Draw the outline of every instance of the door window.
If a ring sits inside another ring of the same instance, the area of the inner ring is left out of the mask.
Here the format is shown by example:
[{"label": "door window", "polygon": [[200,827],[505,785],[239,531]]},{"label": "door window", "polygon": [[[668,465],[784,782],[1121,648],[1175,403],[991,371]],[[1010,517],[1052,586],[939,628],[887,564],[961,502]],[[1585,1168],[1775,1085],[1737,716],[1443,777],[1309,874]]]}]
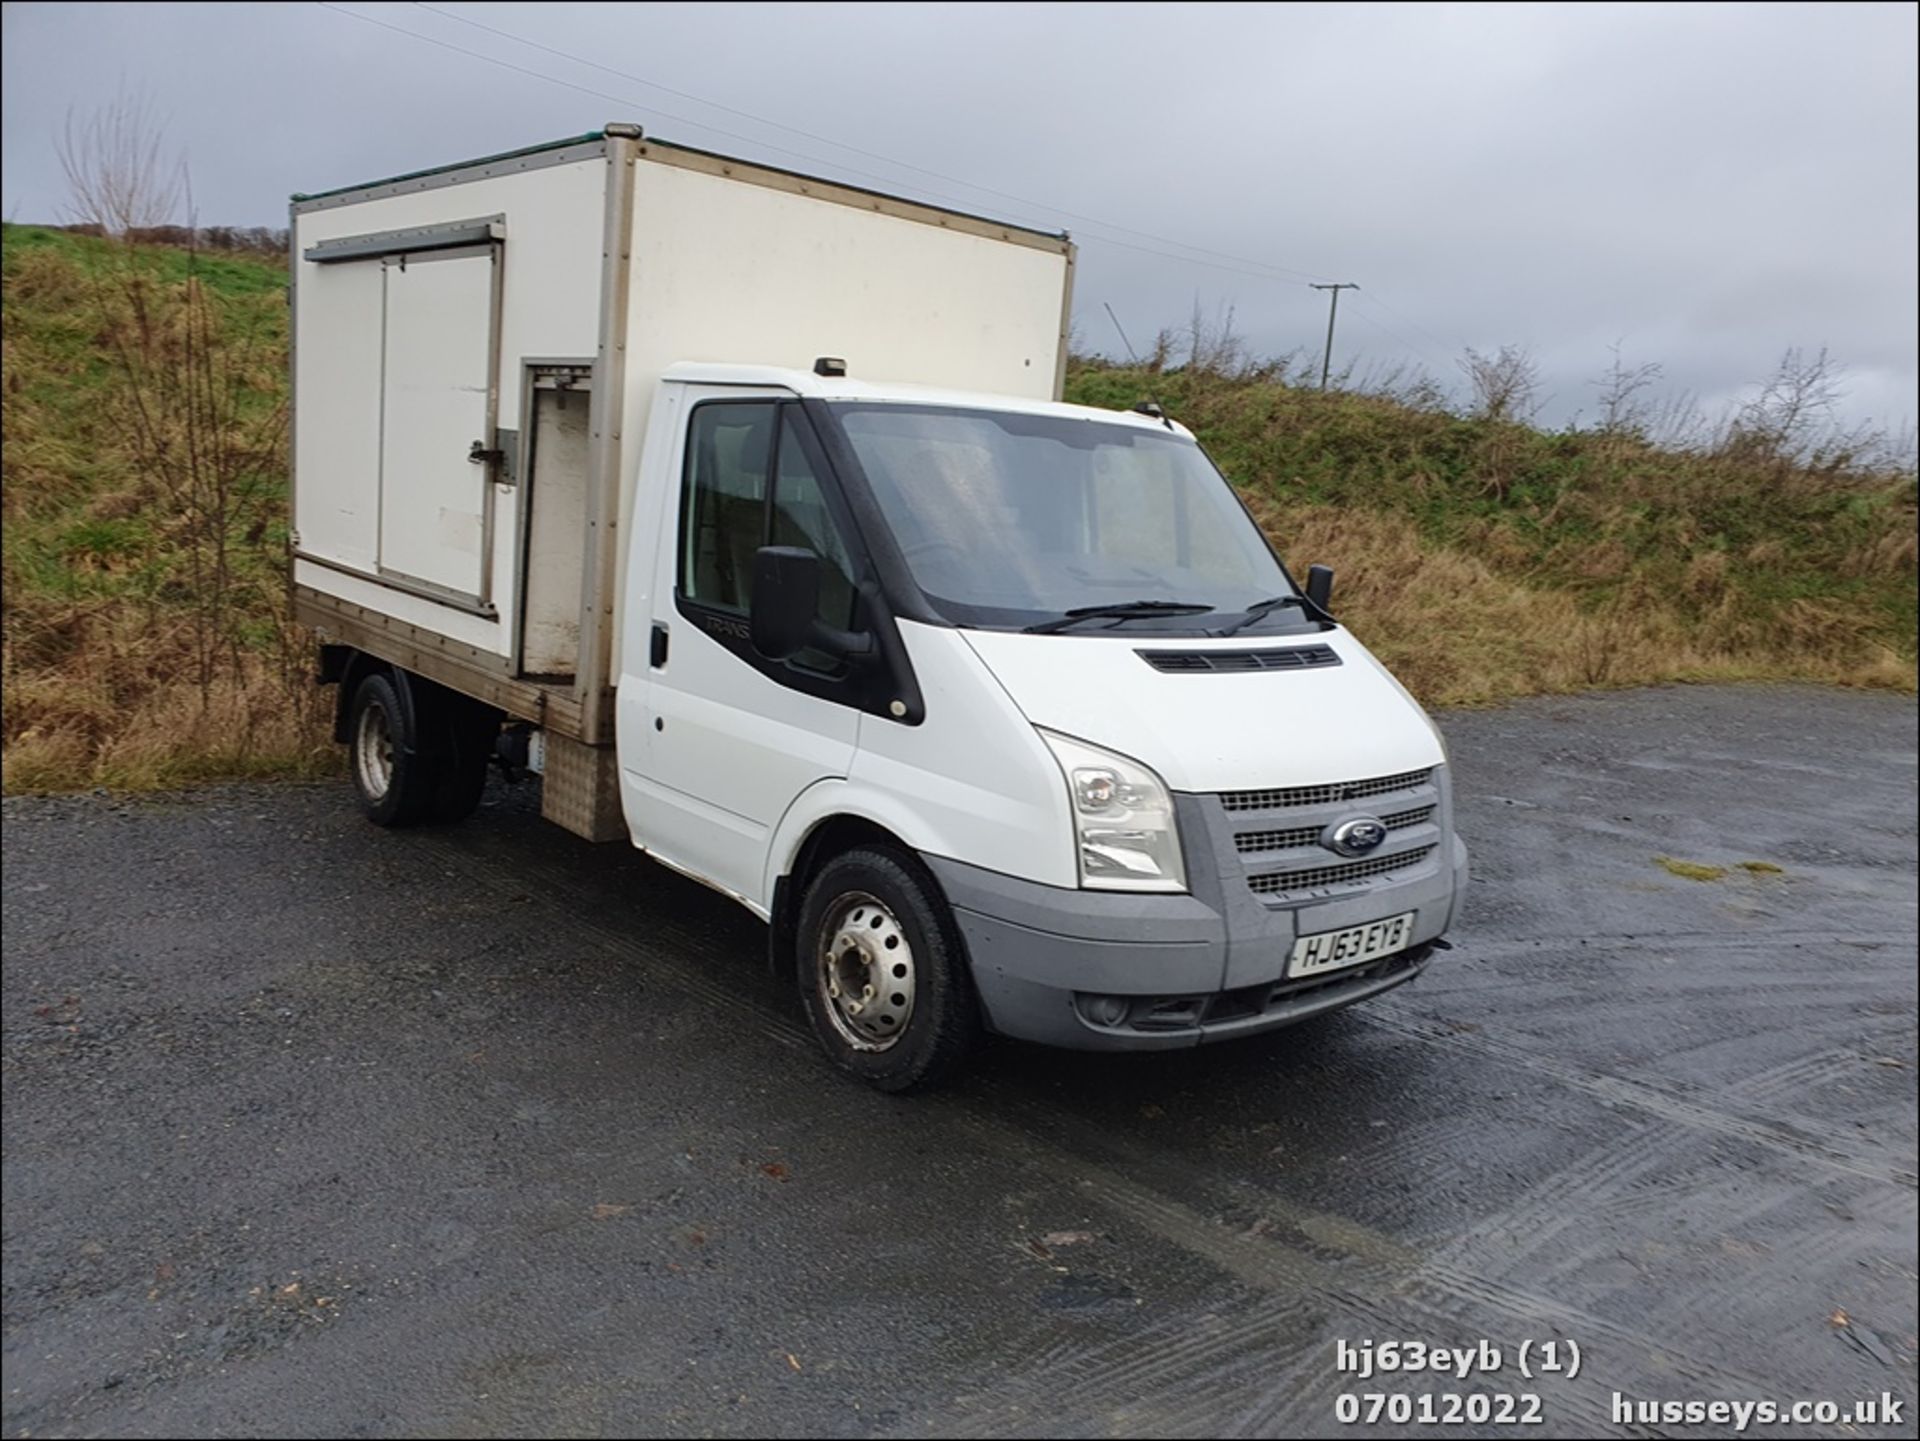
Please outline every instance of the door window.
[{"label": "door window", "polygon": [[[855,594],[848,549],[829,509],[820,479],[801,439],[799,412],[791,403],[715,401],[695,407],[689,423],[682,530],[681,593],[687,600],[741,616],[750,609],[753,557],[763,544],[788,545],[813,550],[822,560],[818,619],[837,629],[852,629]],[[826,669],[827,659],[809,650],[794,658],[797,665]]]},{"label": "door window", "polygon": [[764,543],[767,482],[777,415],[775,404],[722,402],[699,406],[693,413],[687,448],[686,512],[683,527],[682,592],[687,598],[717,609],[745,615],[750,603],[754,552]]},{"label": "door window", "polygon": [[783,425],[773,497],[771,544],[811,549],[821,558],[818,618],[837,629],[851,629],[854,594],[848,555],[827,506],[818,478],[807,459],[794,427]]}]

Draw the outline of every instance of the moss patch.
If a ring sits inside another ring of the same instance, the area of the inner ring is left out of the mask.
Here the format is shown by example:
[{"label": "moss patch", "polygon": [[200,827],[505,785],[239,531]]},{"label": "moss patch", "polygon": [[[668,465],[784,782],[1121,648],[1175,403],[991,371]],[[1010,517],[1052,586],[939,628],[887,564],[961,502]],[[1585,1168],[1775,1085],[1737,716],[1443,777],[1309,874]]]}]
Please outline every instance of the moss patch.
[{"label": "moss patch", "polygon": [[1659,866],[1671,874],[1686,879],[1698,882],[1711,882],[1723,879],[1727,874],[1727,868],[1662,856],[1654,858]]}]

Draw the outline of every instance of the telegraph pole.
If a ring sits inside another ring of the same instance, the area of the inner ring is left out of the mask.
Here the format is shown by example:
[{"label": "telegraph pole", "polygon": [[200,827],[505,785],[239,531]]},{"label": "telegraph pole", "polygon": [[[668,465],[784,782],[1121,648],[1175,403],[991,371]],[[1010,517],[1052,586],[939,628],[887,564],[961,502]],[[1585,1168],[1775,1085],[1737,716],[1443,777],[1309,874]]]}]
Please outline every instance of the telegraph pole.
[{"label": "telegraph pole", "polygon": [[1330,292],[1330,308],[1326,347],[1323,357],[1323,368],[1320,388],[1323,392],[1328,386],[1335,320],[1337,313],[1338,293],[1344,289],[1360,289],[1357,283],[1342,283],[1325,284],[1313,283],[1311,288]]}]

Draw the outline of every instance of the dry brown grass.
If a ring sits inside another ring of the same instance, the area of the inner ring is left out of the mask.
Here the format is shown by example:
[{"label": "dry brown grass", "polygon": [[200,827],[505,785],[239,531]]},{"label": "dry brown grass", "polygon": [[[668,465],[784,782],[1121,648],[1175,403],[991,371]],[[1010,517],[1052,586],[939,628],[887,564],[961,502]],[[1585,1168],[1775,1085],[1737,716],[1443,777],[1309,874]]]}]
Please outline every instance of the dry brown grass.
[{"label": "dry brown grass", "polygon": [[[325,696],[309,680],[303,654],[243,651],[227,660],[203,690],[193,673],[194,649],[189,622],[163,608],[148,610],[111,595],[84,602],[57,603],[44,596],[8,601],[5,653],[0,654],[0,730],[6,738],[0,757],[0,788],[10,795],[90,788],[148,790],[219,778],[312,774],[333,763]],[[305,650],[291,631],[288,642]]]},{"label": "dry brown grass", "polygon": [[1753,625],[1734,594],[1714,592],[1716,567],[1704,564],[1693,584],[1668,595],[1626,592],[1589,606],[1573,594],[1500,574],[1484,559],[1422,538],[1409,519],[1392,513],[1317,506],[1285,506],[1253,494],[1247,501],[1284,555],[1336,567],[1335,611],[1422,702],[1441,706],[1485,704],[1521,696],[1665,682],[1787,679],[1906,688],[1912,685],[1912,664],[1871,635],[1868,618],[1807,600],[1788,608],[1789,624]]},{"label": "dry brown grass", "polygon": [[44,674],[8,683],[5,696],[7,742],[0,763],[0,783],[7,794],[51,792],[93,787],[140,792],[223,778],[312,775],[338,766],[330,733],[315,707],[290,704],[288,690],[276,675],[259,672],[219,677],[204,701],[199,686],[179,681],[146,689],[129,708],[114,708],[107,690],[85,675]]}]

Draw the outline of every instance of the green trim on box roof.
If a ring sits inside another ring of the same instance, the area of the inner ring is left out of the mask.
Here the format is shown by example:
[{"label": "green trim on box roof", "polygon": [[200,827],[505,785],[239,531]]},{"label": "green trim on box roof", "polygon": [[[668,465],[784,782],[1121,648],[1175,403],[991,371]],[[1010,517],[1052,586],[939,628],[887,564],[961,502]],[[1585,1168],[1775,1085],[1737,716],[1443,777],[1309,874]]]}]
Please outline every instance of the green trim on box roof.
[{"label": "green trim on box roof", "polygon": [[366,189],[371,189],[526,156],[604,139],[605,131],[597,130],[583,134],[486,156],[427,168],[374,180],[336,187],[322,192],[294,193],[289,199],[294,203],[301,203]]}]

